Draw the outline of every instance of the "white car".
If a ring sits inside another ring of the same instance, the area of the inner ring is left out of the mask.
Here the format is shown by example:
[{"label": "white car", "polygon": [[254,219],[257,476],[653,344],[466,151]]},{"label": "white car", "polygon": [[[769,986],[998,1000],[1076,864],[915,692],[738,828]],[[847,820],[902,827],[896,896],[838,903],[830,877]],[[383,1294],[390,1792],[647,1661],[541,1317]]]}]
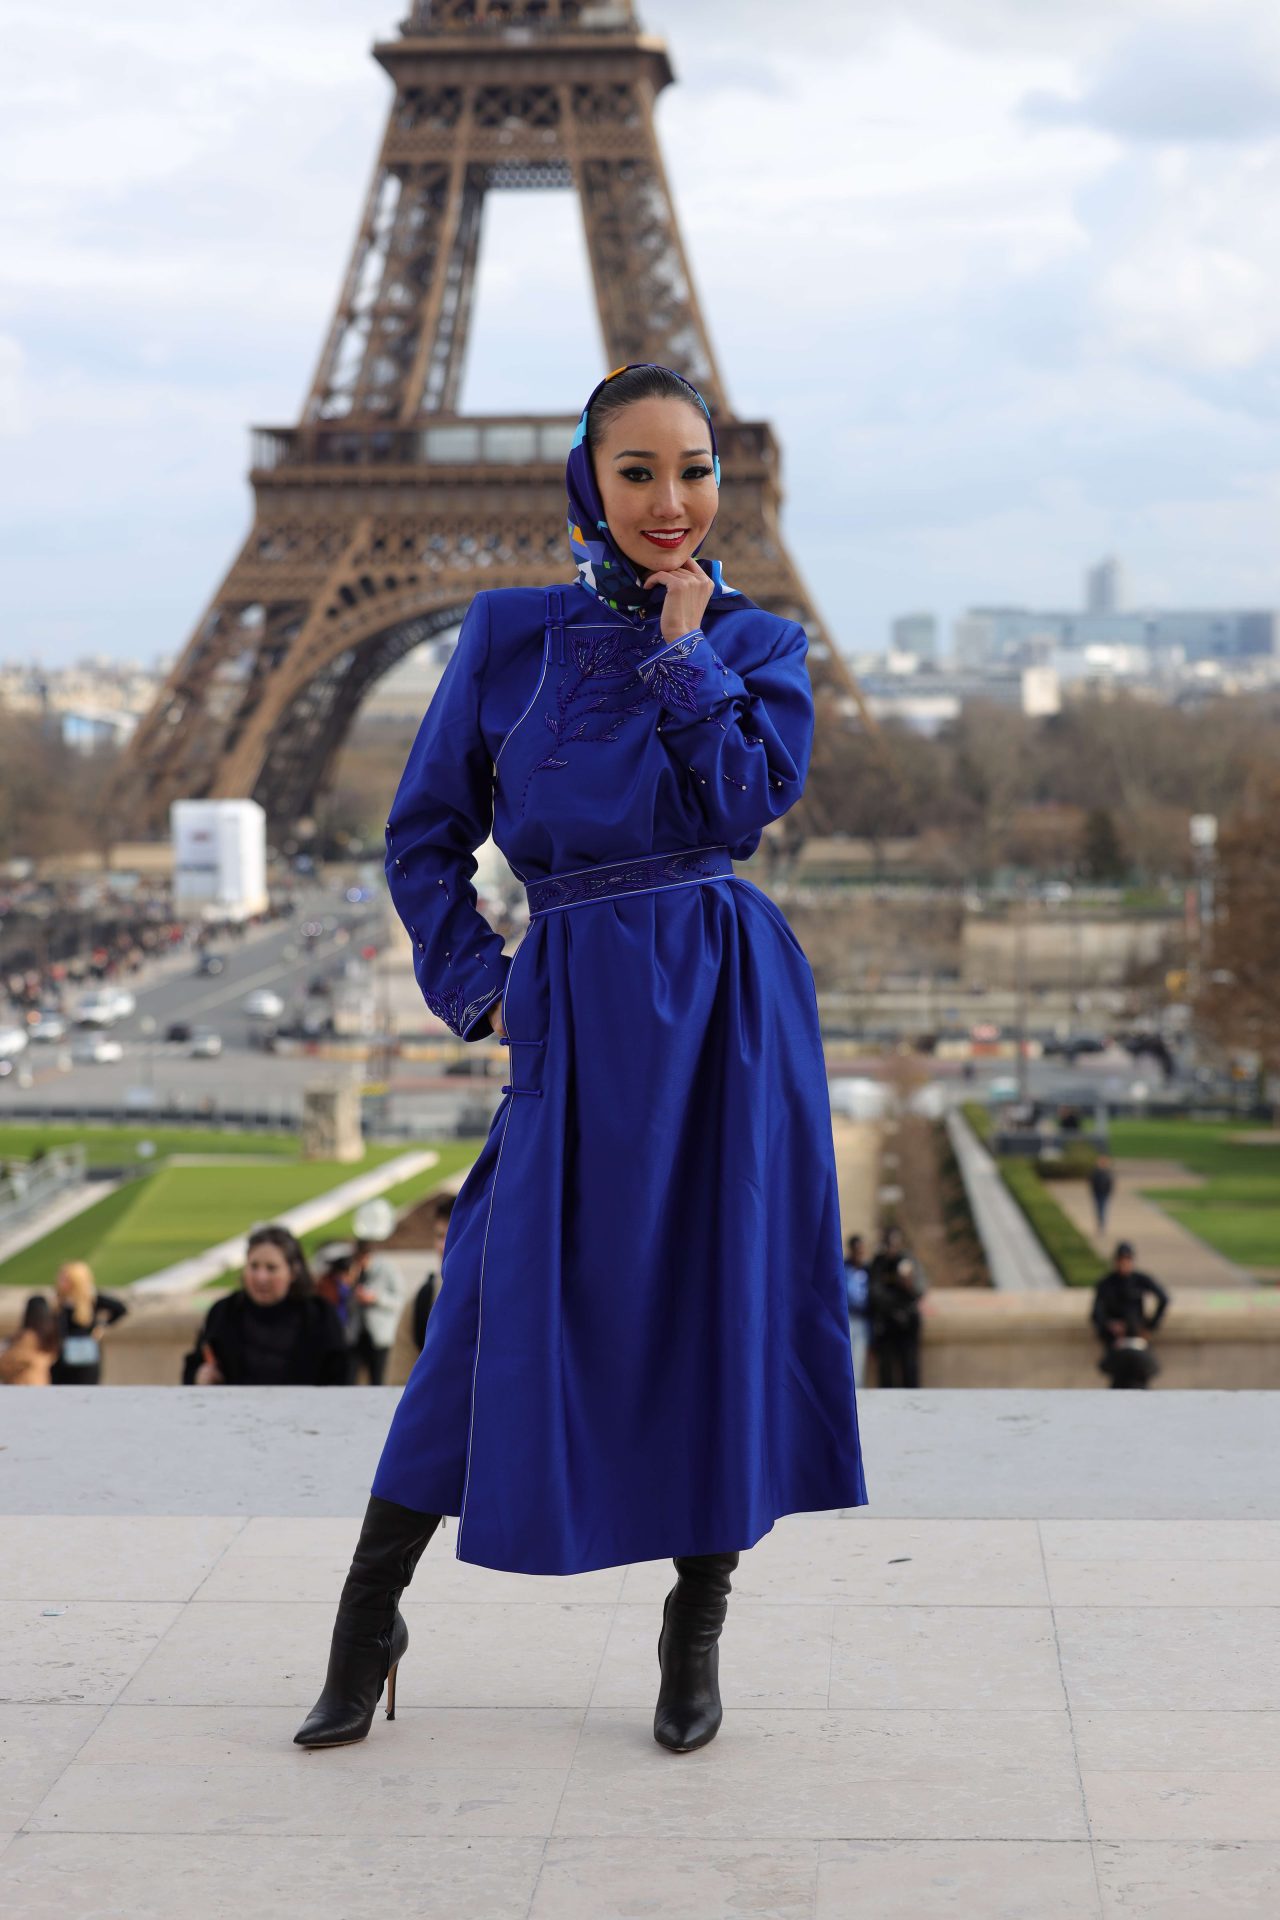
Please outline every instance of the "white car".
[{"label": "white car", "polygon": [[118,1062],[123,1058],[124,1048],[120,1042],[101,1034],[87,1034],[75,1039],[71,1051],[72,1060],[78,1064],[109,1064]]},{"label": "white car", "polygon": [[0,1058],[11,1059],[24,1052],[28,1044],[28,1034],[24,1028],[14,1025],[0,1026]]},{"label": "white car", "polygon": [[67,1030],[67,1023],[60,1015],[50,1012],[42,1012],[27,1030],[31,1042],[56,1043],[64,1040]]},{"label": "white car", "polygon": [[248,995],[244,1003],[244,1011],[249,1017],[274,1020],[283,1014],[284,1004],[280,996],[268,989],[257,989]]},{"label": "white car", "polygon": [[223,1046],[222,1040],[219,1034],[210,1030],[194,1029],[187,1047],[191,1058],[216,1058],[221,1054]]},{"label": "white car", "polygon": [[120,1015],[115,990],[89,991],[81,995],[75,1004],[75,1019],[78,1025],[100,1027],[110,1026]]},{"label": "white car", "polygon": [[131,1017],[136,1012],[136,996],[130,991],[123,988],[113,988],[109,990],[116,1006],[116,1017],[122,1019]]}]

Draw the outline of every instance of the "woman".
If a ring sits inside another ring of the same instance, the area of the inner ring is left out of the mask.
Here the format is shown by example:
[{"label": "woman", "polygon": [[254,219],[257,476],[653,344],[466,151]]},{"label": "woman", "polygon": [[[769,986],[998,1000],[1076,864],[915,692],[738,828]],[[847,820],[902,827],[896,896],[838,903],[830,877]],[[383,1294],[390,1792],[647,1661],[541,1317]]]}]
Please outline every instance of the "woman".
[{"label": "woman", "polygon": [[[721,1723],[716,1646],[738,1557],[787,1512],[865,1505],[846,1305],[830,1111],[812,970],[781,910],[733,868],[801,795],[815,726],[803,627],[759,609],[695,556],[716,517],[720,471],[714,429],[700,394],[672,370],[646,365],[615,370],[588,399],[566,467],[575,583],[477,594],[413,748],[387,823],[387,875],[427,1005],[465,1041],[495,1033],[510,1050],[510,1082],[455,1204],[425,1343],[392,1419],[337,1616],[324,1692],[294,1739],[307,1747],[365,1737],[385,1679],[391,1718],[396,1670],[408,1636],[396,1602],[442,1515],[459,1515],[456,1557],[493,1568],[558,1575],[670,1555],[679,1576],[664,1605],[655,1739],[675,1752],[704,1745]],[[477,910],[473,856],[491,829],[529,897],[530,923],[514,957]]]},{"label": "woman", "polygon": [[58,1272],[55,1288],[59,1308],[60,1352],[52,1370],[52,1385],[99,1385],[101,1380],[101,1345],[98,1335],[99,1328],[112,1326],[128,1312],[126,1304],[113,1296],[98,1292],[91,1268],[83,1260],[64,1263]]},{"label": "woman", "polygon": [[19,1330],[0,1353],[0,1385],[47,1386],[51,1384],[52,1368],[61,1348],[62,1336],[57,1316],[43,1295],[35,1294],[28,1298]]},{"label": "woman", "polygon": [[278,1225],[257,1227],[249,1236],[240,1289],[213,1302],[191,1352],[184,1359],[182,1384],[250,1386],[287,1385],[343,1385],[347,1374],[345,1337],[336,1310],[315,1292],[305,1255],[292,1233]]}]

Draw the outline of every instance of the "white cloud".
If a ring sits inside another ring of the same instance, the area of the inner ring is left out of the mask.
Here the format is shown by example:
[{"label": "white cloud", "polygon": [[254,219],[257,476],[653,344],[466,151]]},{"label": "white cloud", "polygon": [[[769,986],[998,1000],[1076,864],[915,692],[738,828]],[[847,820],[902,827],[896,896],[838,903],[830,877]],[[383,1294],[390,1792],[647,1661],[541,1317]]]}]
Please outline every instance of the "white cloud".
[{"label": "white cloud", "polygon": [[[797,559],[844,645],[876,644],[904,604],[950,613],[981,597],[1073,598],[1083,564],[1106,547],[1124,550],[1137,588],[1201,602],[1280,601],[1271,530],[1277,490],[1273,429],[1280,383],[1280,146],[1265,116],[1278,32],[1271,0],[1231,0],[1227,35],[1220,0],[817,0],[788,13],[769,0],[639,0],[647,26],[669,37],[680,82],[660,99],[658,125],[698,288],[730,395],[740,412],[772,418],[783,442],[788,528]],[[226,0],[215,9],[174,9],[158,1],[0,0],[6,28],[0,115],[9,189],[0,205],[0,537],[9,584],[3,649],[162,651],[181,645],[245,531],[247,426],[296,417],[333,308],[391,95],[369,45],[393,34],[405,0]],[[490,208],[466,404],[572,411],[603,362],[576,211],[535,194]]]}]

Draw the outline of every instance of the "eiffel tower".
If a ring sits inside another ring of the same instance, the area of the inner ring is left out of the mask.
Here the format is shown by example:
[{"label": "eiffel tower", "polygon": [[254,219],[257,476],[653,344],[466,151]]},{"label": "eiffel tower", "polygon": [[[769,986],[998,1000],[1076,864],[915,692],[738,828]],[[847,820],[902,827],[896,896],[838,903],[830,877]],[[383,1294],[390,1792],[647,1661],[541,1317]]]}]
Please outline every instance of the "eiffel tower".
[{"label": "eiffel tower", "polygon": [[[605,352],[604,368],[583,368],[584,392],[607,366],[647,359],[678,367],[698,385],[715,415],[726,481],[712,545],[733,584],[763,605],[806,624],[816,712],[814,774],[865,712],[854,680],[818,617],[779,533],[779,449],[769,425],[733,415],[697,300],[654,128],[654,101],[674,76],[664,43],[643,31],[632,5],[599,0],[416,0],[397,37],[372,49],[396,88],[352,256],[299,425],[252,430],[253,526],[126,755],[115,803],[132,831],[162,830],[176,797],[255,797],[278,825],[310,813],[367,689],[416,646],[457,625],[475,591],[567,578],[562,474],[574,417],[460,415],[457,411],[487,191],[564,188],[578,193]],[[834,822],[812,817],[813,781],[793,814],[809,808],[808,831],[829,832]]]}]

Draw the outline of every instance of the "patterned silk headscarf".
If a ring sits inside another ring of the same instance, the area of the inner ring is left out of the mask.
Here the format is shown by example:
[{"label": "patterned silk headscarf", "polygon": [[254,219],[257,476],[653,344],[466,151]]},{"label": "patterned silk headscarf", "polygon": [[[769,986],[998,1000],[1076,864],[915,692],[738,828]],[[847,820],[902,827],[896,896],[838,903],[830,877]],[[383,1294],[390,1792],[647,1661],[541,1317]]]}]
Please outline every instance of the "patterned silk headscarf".
[{"label": "patterned silk headscarf", "polygon": [[[633,363],[615,368],[597,384],[584,407],[566,463],[569,540],[581,585],[610,609],[637,619],[659,613],[666,591],[662,585],[647,592],[642,585],[643,575],[618,547],[608,529],[587,441],[587,419],[591,405],[608,382],[635,366],[655,366],[659,363]],[[672,369],[661,368],[679,380],[706,417],[710,437],[716,486],[720,485],[720,464],[714,424],[699,390]],[[738,593],[724,581],[720,562],[708,559],[701,562],[713,580],[713,602]],[[659,555],[655,560],[655,569],[663,564]]]}]

